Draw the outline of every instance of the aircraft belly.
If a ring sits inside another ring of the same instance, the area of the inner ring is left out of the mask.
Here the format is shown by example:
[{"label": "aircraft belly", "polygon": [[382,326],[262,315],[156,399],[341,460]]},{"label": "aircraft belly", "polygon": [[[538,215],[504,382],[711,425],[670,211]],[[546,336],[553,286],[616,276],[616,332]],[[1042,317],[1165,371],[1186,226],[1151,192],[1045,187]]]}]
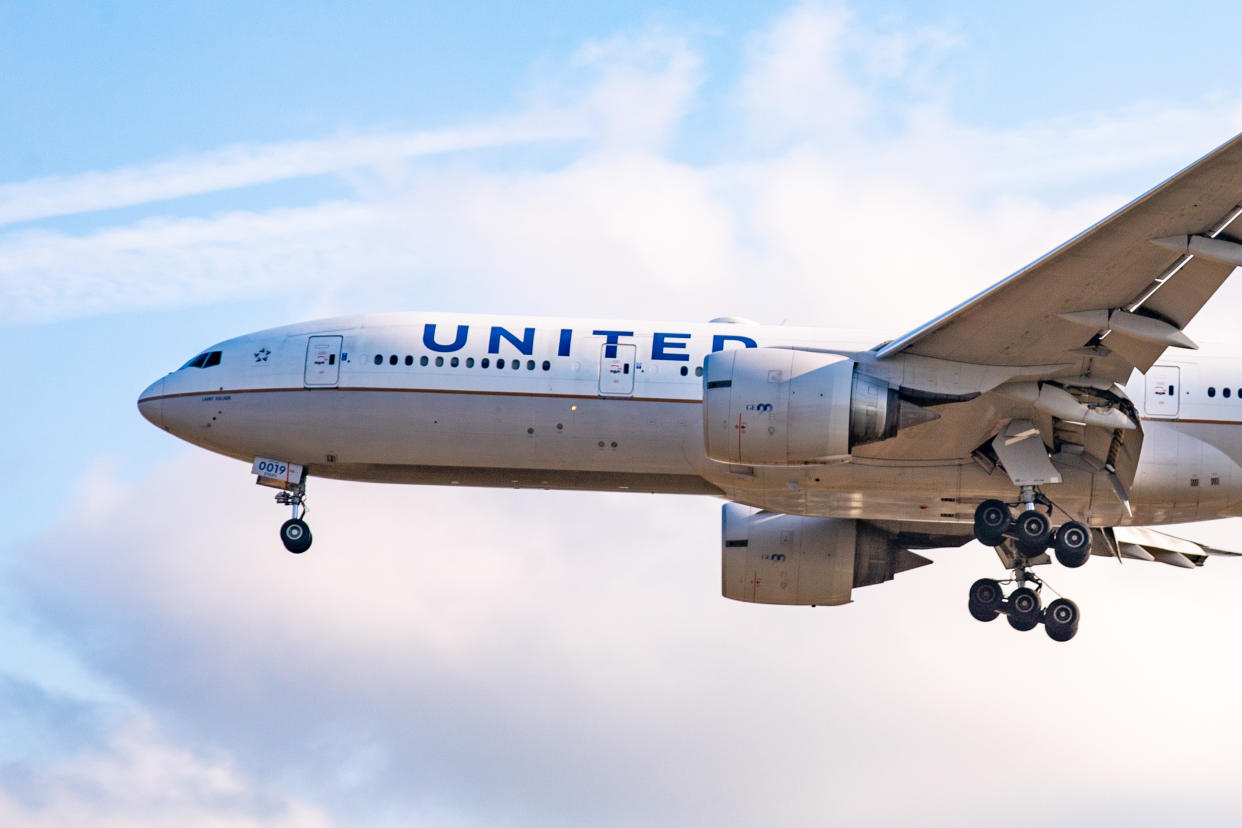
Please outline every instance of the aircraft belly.
[{"label": "aircraft belly", "polygon": [[189,441],[234,457],[275,456],[305,465],[317,474],[321,465],[368,466],[484,467],[502,469],[552,469],[680,476],[696,474],[687,458],[687,440],[702,446],[697,405],[662,401],[526,395],[326,389],[232,394],[229,400],[183,397],[166,401],[168,428]]},{"label": "aircraft belly", "polygon": [[[163,400],[165,428],[193,443],[242,460],[271,455],[307,466],[312,475],[370,480],[589,489],[712,493],[769,510],[808,515],[960,523],[970,523],[975,505],[987,498],[1014,499],[1014,487],[1002,470],[989,473],[972,461],[863,460],[822,466],[740,467],[710,461],[704,454],[700,405],[690,402],[572,396],[343,389],[290,389],[176,396]],[[1233,457],[1242,456],[1242,445],[1234,445],[1236,426],[1148,421],[1143,456],[1130,493],[1135,516],[1127,517],[1107,477],[1085,469],[1063,468],[1065,481],[1047,492],[1065,510],[1096,525],[1122,523],[1157,524],[1237,514],[1242,510],[1242,469]]]},{"label": "aircraft belly", "polygon": [[[768,510],[828,517],[953,523],[965,525],[972,522],[976,505],[988,498],[1012,501],[1018,492],[1002,469],[989,473],[973,461],[935,464],[888,464],[844,463],[826,466],[755,467],[748,475],[733,474],[731,480],[716,474],[708,478],[722,488],[730,499]],[[1099,476],[1088,470],[1073,468],[1063,470],[1064,482],[1048,489],[1058,504],[1076,517],[1091,520],[1115,520],[1122,509],[1115,497],[1101,502]]]}]

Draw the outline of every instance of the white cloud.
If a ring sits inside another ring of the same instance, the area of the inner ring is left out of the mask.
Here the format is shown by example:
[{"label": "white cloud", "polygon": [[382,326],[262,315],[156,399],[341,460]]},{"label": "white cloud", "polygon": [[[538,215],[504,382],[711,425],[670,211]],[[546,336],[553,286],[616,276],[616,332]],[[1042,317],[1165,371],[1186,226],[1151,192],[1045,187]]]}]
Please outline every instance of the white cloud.
[{"label": "white cloud", "polygon": [[809,4],[796,7],[778,19],[769,30],[756,37],[751,45],[748,71],[741,82],[740,95],[753,132],[768,138],[782,139],[811,129],[831,135],[851,133],[869,114],[872,104],[846,73],[846,39],[852,14],[844,7]]},{"label": "white cloud", "polygon": [[531,92],[532,104],[525,112],[485,124],[438,130],[335,136],[320,139],[231,146],[209,152],[123,168],[0,184],[0,225],[141,204],[330,173],[346,175],[363,184],[356,171],[367,168],[383,176],[411,160],[483,149],[494,149],[591,137],[607,146],[657,148],[670,139],[702,79],[701,60],[684,37],[654,29],[632,37],[620,35],[584,44],[559,71]]},{"label": "white cloud", "polygon": [[[936,71],[944,58],[960,41],[948,28],[927,25],[878,29],[844,4],[833,2],[804,2],[783,13],[766,29],[752,37],[737,95],[751,136],[762,145],[806,141],[826,146],[861,140],[873,140],[892,129],[866,130],[862,128],[883,115],[895,115],[899,125],[923,104],[939,103],[946,93]],[[888,84],[883,95],[877,90]]]},{"label": "white cloud", "polygon": [[[1226,814],[1242,805],[1229,769],[1241,713],[1208,687],[1232,686],[1242,675],[1242,661],[1203,634],[1227,617],[1242,569],[1220,560],[1197,572],[1099,559],[1080,571],[1045,574],[1084,606],[1083,630],[1071,646],[970,620],[960,599],[971,579],[1000,570],[992,553],[974,546],[936,553],[936,565],[857,592],[853,606],[816,610],[748,606],[719,598],[718,504],[709,499],[370,486],[313,481],[310,515],[316,546],[299,558],[282,551],[274,533],[284,513],[251,484],[243,464],[195,453],[131,487],[105,512],[72,517],[21,555],[7,578],[22,591],[39,622],[58,629],[79,655],[178,736],[178,745],[73,771],[105,790],[129,772],[141,781],[121,804],[134,806],[167,787],[237,803],[265,796],[318,808],[349,825],[368,813],[399,813],[435,824],[435,814],[452,813],[460,824],[821,824],[827,807],[839,822],[956,824],[997,807],[1020,826],[1059,819],[1108,821],[1099,792],[1144,805],[1155,821],[1182,813],[1181,794],[1192,766],[1197,815]],[[1028,814],[1007,811],[1013,765],[995,760],[1016,742],[1039,777],[1045,807]],[[183,502],[210,504],[208,514],[153,508],[173,486]],[[1178,716],[1151,715],[1153,707],[1178,709]]]},{"label": "white cloud", "polygon": [[203,154],[108,171],[42,178],[0,185],[0,225],[132,205],[348,170],[362,166],[377,167],[421,157],[534,142],[581,137],[581,127],[547,111],[537,125],[518,118],[484,126],[435,131],[339,137],[258,145],[238,145]]},{"label": "white cloud", "polygon": [[[259,212],[231,212],[208,218],[155,218],[79,236],[42,230],[0,236],[0,298],[8,321],[27,321],[292,295],[306,313],[387,308],[460,309],[460,295],[476,295],[481,309],[584,314],[705,318],[728,312],[774,321],[796,314],[799,321],[855,327],[884,307],[894,329],[911,327],[1014,270],[1087,226],[1210,145],[1195,140],[1221,130],[1212,113],[1182,113],[1183,135],[1151,129],[1152,146],[1109,155],[1108,143],[1154,119],[1144,109],[1080,129],[1038,124],[1024,132],[990,134],[933,121],[900,138],[826,151],[805,145],[746,163],[697,166],[644,153],[603,150],[582,154],[553,169],[492,170],[458,164],[420,171],[410,187],[347,200]],[[1022,193],[1029,186],[1064,187],[1088,172],[1093,178],[1135,180],[1128,190],[1051,207]],[[882,280],[907,280],[911,272],[924,275],[896,300]],[[600,287],[608,287],[606,307],[599,307]]]},{"label": "white cloud", "polygon": [[577,76],[575,85],[584,88],[575,106],[606,144],[631,149],[642,147],[658,149],[668,141],[684,116],[703,78],[701,58],[684,37],[656,28],[634,36],[620,36],[588,42],[578,49],[570,60],[571,71]]},{"label": "white cloud", "polygon": [[[349,168],[356,198],[256,212],[232,211],[205,218],[151,218],[79,235],[33,229],[0,236],[0,307],[10,323],[278,297],[296,314],[392,308],[460,309],[461,295],[475,296],[475,310],[702,318],[731,313],[772,321],[880,328],[890,337],[916,325],[1039,256],[1216,143],[1229,128],[1229,100],[1207,97],[1201,106],[1138,104],[1077,121],[1052,121],[998,132],[956,123],[932,97],[916,91],[900,105],[902,127],[875,136],[799,119],[850,110],[853,104],[816,106],[806,84],[824,83],[859,101],[879,100],[868,77],[927,77],[953,37],[936,28],[875,31],[838,6],[796,6],[756,39],[738,87],[751,121],[765,125],[766,140],[799,139],[746,160],[697,165],[664,157],[661,149],[693,106],[705,69],[686,37],[661,29],[588,43],[537,81],[523,118],[471,129],[353,143],[306,142],[285,157],[284,147],[262,147],[125,171],[104,187],[89,176],[31,185],[59,204],[85,204],[103,191],[152,195],[147,185],[184,191],[257,176]],[[456,157],[408,164],[411,152],[574,132],[570,125],[593,138],[561,153],[554,164],[496,166]],[[1067,200],[1064,192],[1082,193],[1084,179],[1117,193]],[[854,67],[865,45],[886,58],[870,69]],[[909,283],[896,298],[885,280]]]},{"label": "white cloud", "polygon": [[257,790],[241,778],[226,759],[200,757],[168,743],[151,721],[141,718],[132,720],[116,732],[106,747],[87,749],[65,758],[50,761],[37,768],[10,767],[0,777],[0,824],[33,828],[86,826],[116,828],[123,826],[175,825],[190,828],[323,828],[336,824],[317,807],[269,791]]}]

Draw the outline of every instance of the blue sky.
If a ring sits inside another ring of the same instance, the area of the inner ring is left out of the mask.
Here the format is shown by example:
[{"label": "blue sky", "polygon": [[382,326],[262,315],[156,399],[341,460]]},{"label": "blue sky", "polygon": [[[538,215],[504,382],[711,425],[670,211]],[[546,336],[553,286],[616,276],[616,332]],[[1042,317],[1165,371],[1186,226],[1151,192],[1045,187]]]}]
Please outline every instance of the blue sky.
[{"label": "blue sky", "polygon": [[[1238,719],[1214,691],[1242,676],[1228,633],[1240,569],[1218,561],[1194,574],[1097,563],[1074,577],[1093,631],[1068,650],[970,625],[960,592],[996,562],[972,545],[832,612],[778,613],[718,598],[718,503],[699,500],[327,485],[315,490],[316,550],[295,561],[274,542],[279,515],[239,465],[189,449],[140,420],[133,403],[142,387],[212,342],[255,329],[333,313],[408,309],[701,319],[726,314],[900,334],[1013,271],[1242,129],[1228,4],[1199,5],[1192,20],[1156,4],[881,4],[454,4],[14,4],[0,5],[0,347],[11,354],[0,460],[12,473],[0,511],[0,824],[410,825],[763,823],[818,824],[830,813],[847,822],[972,822],[971,796],[1008,810],[1010,779],[983,757],[1012,733],[1005,678],[1028,670],[1057,689],[1033,713],[1049,727],[1032,750],[1051,764],[1067,742],[1093,772],[1051,769],[1043,783],[1067,820],[1226,823],[1242,804],[1228,775]],[[1241,288],[1228,284],[1194,323],[1195,338],[1235,345]],[[897,778],[911,793],[898,802],[876,780]],[[1154,602],[1177,606],[1176,622],[1151,619]],[[1200,529],[1227,546],[1235,523]],[[1121,812],[1103,801],[1101,790],[1125,793]],[[1164,774],[1149,753],[1178,760]]]}]

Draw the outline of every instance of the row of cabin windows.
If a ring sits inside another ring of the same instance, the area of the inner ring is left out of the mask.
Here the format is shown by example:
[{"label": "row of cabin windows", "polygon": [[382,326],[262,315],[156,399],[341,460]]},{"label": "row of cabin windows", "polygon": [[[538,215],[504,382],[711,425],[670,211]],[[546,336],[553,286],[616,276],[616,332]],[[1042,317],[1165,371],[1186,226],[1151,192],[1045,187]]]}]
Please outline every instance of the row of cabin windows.
[{"label": "row of cabin windows", "polygon": [[[455,356],[447,360],[442,356],[437,356],[434,360],[435,367],[442,367],[446,364],[450,367],[458,367],[463,364],[467,368],[475,368],[476,360],[472,357],[468,357],[463,360]],[[513,359],[507,362],[504,358],[495,359],[495,368],[502,369],[508,367],[518,371],[522,366],[522,361],[518,359]],[[485,357],[478,361],[479,368],[488,368],[492,366],[492,359]],[[395,354],[388,356],[388,363],[394,366],[399,364],[402,360]],[[420,357],[419,365],[425,367],[431,364],[431,359],[425,355]],[[414,357],[410,355],[404,355],[404,365],[409,366],[414,365]],[[526,360],[526,369],[532,371],[536,369],[536,360]],[[540,366],[543,371],[548,371],[552,368],[550,361],[544,360]],[[383,355],[377,354],[374,358],[374,365],[381,365],[384,361]]]},{"label": "row of cabin windows", "polygon": [[[1230,398],[1232,389],[1226,387],[1221,389],[1221,396],[1227,399]],[[1210,398],[1214,398],[1217,393],[1216,387],[1210,386],[1207,390],[1207,396]],[[1237,397],[1242,400],[1242,388],[1237,388]]]},{"label": "row of cabin windows", "polygon": [[[450,367],[458,367],[464,363],[459,357],[454,356],[449,359],[447,363]],[[388,356],[388,364],[395,366],[402,361],[395,353]],[[518,371],[521,367],[521,359],[512,359],[507,366]],[[492,366],[490,358],[484,357],[479,362],[479,367],[486,369]],[[474,368],[476,363],[474,357],[467,357],[464,361],[465,368]],[[434,360],[435,367],[443,367],[446,363],[444,356],[437,356]],[[495,367],[502,370],[506,368],[506,359],[500,358],[495,361]],[[427,367],[431,361],[428,356],[424,355],[419,358],[420,366]],[[406,354],[403,361],[406,366],[412,366],[414,362],[414,356]],[[526,360],[526,370],[536,370],[536,360]],[[374,365],[382,365],[384,361],[383,354],[376,354],[374,358]],[[543,360],[540,367],[544,371],[549,371],[551,367],[550,361]],[[681,376],[687,376],[689,372],[688,367],[683,365],[679,368]],[[704,369],[700,366],[695,368],[695,377],[701,377]]]}]

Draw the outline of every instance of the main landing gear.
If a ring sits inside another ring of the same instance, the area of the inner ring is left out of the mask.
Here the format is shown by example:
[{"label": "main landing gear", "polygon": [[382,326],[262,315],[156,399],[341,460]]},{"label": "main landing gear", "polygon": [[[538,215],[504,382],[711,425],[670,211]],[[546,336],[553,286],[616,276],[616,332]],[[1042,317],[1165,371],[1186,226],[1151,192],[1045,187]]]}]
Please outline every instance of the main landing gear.
[{"label": "main landing gear", "polygon": [[280,529],[280,538],[286,549],[291,553],[300,554],[308,550],[312,543],[312,535],[309,527],[304,518],[307,510],[305,503],[305,484],[298,484],[278,492],[275,497],[277,504],[292,506],[292,517],[284,522]]},{"label": "main landing gear", "polygon": [[[1053,503],[1029,486],[1023,486],[1021,502],[1009,504],[999,500],[986,500],[975,511],[974,530],[976,538],[986,545],[995,546],[1014,575],[1003,582],[988,578],[977,580],[970,588],[968,607],[972,617],[987,623],[1004,614],[1013,629],[1028,631],[1042,623],[1049,637],[1056,641],[1068,641],[1076,634],[1080,616],[1077,604],[1065,598],[1056,598],[1045,609],[1040,602],[1044,582],[1029,571],[1031,564],[1048,562],[1046,551],[1051,547],[1058,563],[1074,569],[1086,563],[1091,553],[1091,532],[1084,524],[1072,520],[1053,530],[1051,519]],[[1002,584],[1016,584],[1016,588],[1006,597]],[[1017,517],[1013,517],[1012,506],[1024,507]]]},{"label": "main landing gear", "polygon": [[[1015,571],[1015,578],[1003,582],[988,578],[977,580],[970,588],[968,607],[971,615],[979,621],[990,622],[1002,614],[1006,615],[1010,626],[1019,631],[1028,631],[1043,623],[1048,636],[1056,641],[1068,641],[1077,633],[1080,614],[1077,604],[1067,598],[1056,598],[1045,608],[1041,607],[1042,581],[1022,567]],[[1018,587],[1006,597],[1001,584],[1017,583]],[[1032,589],[1027,583],[1036,585]]]}]

